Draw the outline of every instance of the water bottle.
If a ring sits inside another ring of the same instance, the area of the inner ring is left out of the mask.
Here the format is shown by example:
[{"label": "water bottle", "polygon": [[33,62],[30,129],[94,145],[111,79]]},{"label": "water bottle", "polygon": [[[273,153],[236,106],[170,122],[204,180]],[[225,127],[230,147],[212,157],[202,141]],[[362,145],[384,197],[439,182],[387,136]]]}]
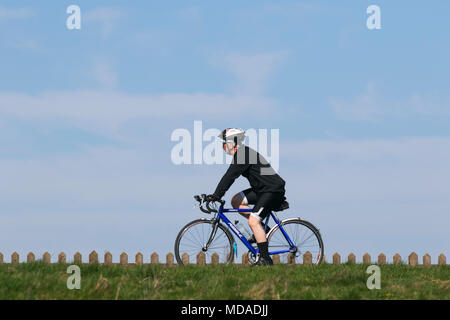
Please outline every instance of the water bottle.
[{"label": "water bottle", "polygon": [[238,222],[236,219],[235,224],[237,228],[241,233],[247,240],[251,237],[251,235],[250,231],[241,224],[239,224],[239,220]]}]

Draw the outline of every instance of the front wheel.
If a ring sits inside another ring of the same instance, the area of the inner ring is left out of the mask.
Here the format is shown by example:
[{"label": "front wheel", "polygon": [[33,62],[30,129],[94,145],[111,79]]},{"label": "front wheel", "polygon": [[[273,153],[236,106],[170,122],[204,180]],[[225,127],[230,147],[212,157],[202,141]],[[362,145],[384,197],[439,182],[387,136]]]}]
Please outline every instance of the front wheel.
[{"label": "front wheel", "polygon": [[[294,245],[295,252],[291,253],[279,253],[280,257],[280,262],[287,262],[291,257],[295,257],[298,263],[302,263],[303,256],[308,250],[312,256],[312,264],[319,264],[323,261],[324,249],[323,242],[319,230],[310,223],[297,218],[280,221],[283,229]],[[270,230],[267,237],[268,243],[268,248],[270,253],[275,252],[288,250],[292,248],[285,235],[278,224]]]},{"label": "front wheel", "polygon": [[175,243],[175,257],[178,265],[186,265],[184,264],[195,262],[197,256],[201,251],[205,254],[207,262],[211,262],[211,257],[217,253],[218,263],[232,263],[234,258],[234,249],[233,245],[234,239],[230,232],[221,224],[219,222],[208,219],[199,219],[191,222],[182,228],[177,237]]}]

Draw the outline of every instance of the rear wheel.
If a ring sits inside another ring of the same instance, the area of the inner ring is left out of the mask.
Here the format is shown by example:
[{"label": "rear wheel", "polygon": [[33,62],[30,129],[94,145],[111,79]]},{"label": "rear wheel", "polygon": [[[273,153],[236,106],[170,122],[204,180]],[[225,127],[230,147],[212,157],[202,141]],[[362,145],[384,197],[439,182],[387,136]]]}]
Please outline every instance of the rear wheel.
[{"label": "rear wheel", "polygon": [[[234,239],[230,232],[221,224],[208,219],[199,219],[191,222],[181,229],[175,241],[175,256],[176,260],[179,265],[184,265],[187,263],[194,263],[196,260],[196,256],[201,252],[205,253],[207,263],[211,261],[213,254],[217,254],[218,262],[221,263],[232,263],[234,258],[234,250],[233,245]],[[217,228],[215,234],[207,248],[207,244],[211,237],[217,223]],[[188,255],[189,260],[184,254]]]},{"label": "rear wheel", "polygon": [[[280,262],[287,263],[291,256],[295,258],[296,263],[303,263],[303,256],[306,252],[310,252],[312,256],[312,264],[318,264],[322,262],[324,253],[324,248],[322,239],[319,230],[309,222],[297,218],[295,219],[288,219],[280,222],[284,230],[292,242],[293,242],[295,251],[286,253],[280,253]],[[269,252],[288,250],[292,248],[279,226],[277,224],[269,233],[267,237]]]}]

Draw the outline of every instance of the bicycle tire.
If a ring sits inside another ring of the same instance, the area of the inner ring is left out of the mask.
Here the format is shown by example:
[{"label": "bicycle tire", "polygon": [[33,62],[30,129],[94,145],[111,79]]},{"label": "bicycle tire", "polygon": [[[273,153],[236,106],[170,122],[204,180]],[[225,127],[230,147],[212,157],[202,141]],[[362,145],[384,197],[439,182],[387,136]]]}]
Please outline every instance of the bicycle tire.
[{"label": "bicycle tire", "polygon": [[[214,222],[210,219],[198,219],[190,222],[183,227],[178,234],[174,244],[175,257],[178,265],[183,266],[182,254],[187,251],[180,247],[183,237],[187,239],[187,232],[194,227],[200,225],[210,224],[212,227]],[[234,238],[230,231],[222,224],[218,222],[218,226],[216,234],[211,244],[211,245],[218,239],[223,235],[218,233],[222,231],[226,238],[226,242],[224,238],[224,243],[227,244],[224,252],[225,258],[219,256],[219,263],[231,264],[234,260]],[[196,249],[189,250],[195,253],[190,255],[190,257],[197,254],[202,251],[202,244],[204,245],[211,233],[210,232],[205,235],[201,236],[203,241],[200,241],[200,246]],[[209,248],[208,251],[204,252],[208,257]],[[212,249],[211,256],[214,252],[218,253]]]},{"label": "bicycle tire", "polygon": [[[312,258],[312,264],[318,265],[323,261],[324,251],[324,247],[322,238],[319,230],[311,223],[307,221],[303,220],[299,218],[293,218],[291,219],[287,219],[280,222],[286,232],[291,240],[293,241],[297,248],[297,251],[295,257],[303,258],[303,254],[307,251],[311,252]],[[267,237],[269,252],[277,251],[273,250],[279,247],[278,242],[271,245],[271,241],[275,242],[273,238],[275,235],[282,239],[278,241],[283,245],[283,238],[284,240],[284,245],[286,250],[289,246],[287,241],[282,234],[282,233],[278,224],[270,230]],[[298,231],[299,227],[294,233],[292,230],[294,226],[303,226],[302,228],[311,232],[311,236],[304,240],[305,241],[309,239],[313,234],[316,241],[312,241],[314,245],[317,241],[317,249],[313,250],[312,251],[311,246],[307,246],[303,243],[297,243],[298,241],[296,237],[302,233]],[[288,257],[290,253],[282,253],[283,257]],[[282,257],[279,259],[282,260]],[[280,230],[279,232],[276,231]]]}]

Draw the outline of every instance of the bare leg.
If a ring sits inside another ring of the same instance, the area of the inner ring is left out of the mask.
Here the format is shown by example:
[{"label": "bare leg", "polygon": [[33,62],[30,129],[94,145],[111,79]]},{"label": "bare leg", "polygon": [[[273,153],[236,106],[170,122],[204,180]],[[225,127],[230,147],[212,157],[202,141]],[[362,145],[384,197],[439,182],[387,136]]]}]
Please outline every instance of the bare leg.
[{"label": "bare leg", "polygon": [[[240,213],[241,215],[247,219],[248,219],[248,223],[255,236],[255,240],[259,243],[262,242],[266,242],[266,235],[264,230],[261,224],[260,220],[252,216],[248,213]],[[251,209],[246,202],[239,193],[232,197],[231,203],[234,209]]]},{"label": "bare leg", "polygon": [[[239,209],[251,209],[248,205],[244,204],[240,204],[242,205],[239,205]],[[247,212],[239,212],[241,215],[247,219],[249,218],[250,214]]]},{"label": "bare leg", "polygon": [[264,242],[268,241],[266,239],[266,234],[263,228],[259,219],[252,216],[249,216],[248,221],[248,223],[253,232],[255,236],[255,238],[258,243]]}]

